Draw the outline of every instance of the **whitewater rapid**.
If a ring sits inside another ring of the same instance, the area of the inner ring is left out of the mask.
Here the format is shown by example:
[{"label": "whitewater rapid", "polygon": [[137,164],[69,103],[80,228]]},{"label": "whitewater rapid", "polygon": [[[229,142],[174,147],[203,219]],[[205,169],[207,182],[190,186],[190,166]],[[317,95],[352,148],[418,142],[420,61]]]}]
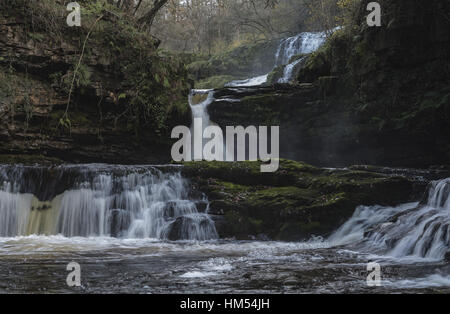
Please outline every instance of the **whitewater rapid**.
[{"label": "whitewater rapid", "polygon": [[[122,238],[184,239],[193,240],[205,240],[217,238],[217,232],[207,212],[209,202],[202,194],[193,199],[188,183],[175,168],[170,171],[163,171],[157,167],[147,166],[136,167],[128,166],[86,165],[69,166],[48,169],[43,167],[9,166],[0,166],[0,222],[0,236],[7,237],[34,235],[62,235],[68,237],[112,236]],[[59,185],[66,185],[66,189],[56,193],[46,190],[45,184],[51,189]]]},{"label": "whitewater rapid", "polygon": [[[374,290],[366,285],[367,263],[374,262],[381,264],[382,286],[376,288],[378,292],[450,291],[450,266],[448,262],[450,211],[450,178],[432,182],[423,201],[391,207],[381,206],[359,206],[351,218],[327,238],[313,237],[307,242],[245,241],[218,238],[214,223],[208,215],[208,201],[200,191],[193,191],[177,167],[90,165],[48,167],[0,166],[0,277],[4,279],[0,287],[0,292],[41,291],[73,292],[65,286],[65,264],[74,261],[82,265],[85,284],[78,292],[125,292],[171,293],[174,286],[183,286],[186,293],[237,293],[370,292]],[[169,236],[174,231],[177,237]]]}]

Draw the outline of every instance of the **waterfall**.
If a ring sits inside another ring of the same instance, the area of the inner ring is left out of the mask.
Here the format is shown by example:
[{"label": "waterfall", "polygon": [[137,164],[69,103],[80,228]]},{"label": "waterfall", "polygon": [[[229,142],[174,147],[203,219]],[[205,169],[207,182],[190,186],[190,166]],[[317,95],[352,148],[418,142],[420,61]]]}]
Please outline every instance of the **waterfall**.
[{"label": "waterfall", "polygon": [[0,166],[0,237],[10,237],[35,234],[40,235],[52,235],[61,234],[68,237],[110,236],[124,238],[148,238],[178,240],[206,240],[218,238],[214,224],[208,214],[209,203],[203,195],[196,195],[190,188],[188,182],[175,167],[170,168],[145,166],[128,166],[84,165],[82,166],[60,166],[52,168],[17,166]]},{"label": "waterfall", "polygon": [[302,57],[285,66],[283,71],[283,75],[278,81],[278,83],[289,83],[292,79],[294,70],[297,65],[298,64],[304,60],[304,57]]},{"label": "waterfall", "polygon": [[247,87],[258,86],[263,84],[267,82],[268,74],[264,74],[264,75],[242,80],[237,80],[230,82],[225,85],[227,87]]},{"label": "waterfall", "polygon": [[292,37],[286,38],[281,40],[277,51],[275,57],[275,66],[283,65],[288,64],[290,59],[295,55],[302,54],[308,54],[313,52],[317,50],[325,41],[327,32],[304,32]]},{"label": "waterfall", "polygon": [[[192,117],[191,134],[193,139],[191,148],[192,156],[192,160],[197,160],[194,155],[196,142],[195,143],[195,139],[201,139],[201,145],[200,149],[203,150],[204,145],[206,144],[203,138],[203,134],[205,129],[210,125],[217,125],[211,121],[207,109],[210,104],[215,101],[214,94],[214,90],[202,90],[194,89],[190,91],[189,98],[189,104],[191,108],[192,113]],[[198,102],[193,99],[197,97],[201,98]],[[200,120],[201,124],[197,121]]]},{"label": "waterfall", "polygon": [[[295,67],[302,59],[299,59],[291,63],[289,61],[293,56],[301,54],[308,54],[315,51],[325,42],[327,33],[333,32],[339,28],[337,28],[327,32],[304,32],[292,37],[282,39],[279,44],[275,55],[274,68],[278,66],[286,65],[284,72],[283,77],[279,79],[278,83],[287,83],[291,81]],[[236,80],[228,83],[224,86],[233,87],[248,87],[261,85],[267,82],[268,74],[242,80]]]},{"label": "waterfall", "polygon": [[424,258],[442,260],[450,250],[450,178],[432,182],[429,188],[427,202],[406,204],[397,207],[363,206],[358,207],[352,218],[337,230],[334,234],[330,236],[329,241],[335,244],[348,244],[363,239],[358,245],[368,251],[399,258],[403,257]]},{"label": "waterfall", "polygon": [[[211,123],[207,109],[208,106],[215,100],[214,95],[214,90],[202,90],[194,89],[190,91],[188,102],[191,108],[193,121],[197,118],[202,118],[202,124],[203,128],[196,129],[192,126],[191,130],[192,134],[199,133],[201,139],[204,129],[210,125]],[[204,97],[197,104],[193,98],[197,96]]]}]

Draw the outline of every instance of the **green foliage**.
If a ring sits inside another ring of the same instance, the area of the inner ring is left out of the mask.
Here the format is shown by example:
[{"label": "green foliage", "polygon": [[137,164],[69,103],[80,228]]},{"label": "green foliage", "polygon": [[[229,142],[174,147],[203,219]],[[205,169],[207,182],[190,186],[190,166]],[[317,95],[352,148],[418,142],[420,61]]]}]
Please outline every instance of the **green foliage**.
[{"label": "green foliage", "polygon": [[159,134],[168,131],[168,127],[167,122],[172,111],[176,111],[182,114],[186,112],[188,106],[187,101],[188,86],[186,81],[182,78],[186,73],[176,58],[170,57],[162,58],[155,54],[151,54],[144,57],[141,55],[139,63],[129,59],[127,64],[122,63],[122,69],[124,76],[124,83],[128,86],[133,86],[127,93],[129,99],[128,104],[127,115],[141,125],[151,125],[155,132]]},{"label": "green foliage", "polygon": [[59,123],[62,127],[67,129],[70,130],[71,128],[71,121],[67,116],[63,116],[63,117],[59,119]]},{"label": "green foliage", "polygon": [[269,74],[267,78],[267,83],[272,84],[276,83],[283,75],[285,67],[285,65],[282,65],[275,67]]},{"label": "green foliage", "polygon": [[337,4],[340,10],[340,15],[336,17],[338,22],[341,26],[343,26],[348,29],[351,29],[357,26],[355,24],[356,18],[357,13],[358,15],[358,9],[360,8],[361,0],[337,0]]},{"label": "green foliage", "polygon": [[[68,112],[54,119],[64,128],[69,129],[76,116],[74,111],[77,106],[70,106],[86,97],[98,97],[99,105],[108,96],[115,104],[102,109],[108,111],[101,114],[103,122],[126,125],[138,135],[143,127],[157,135],[164,135],[170,129],[171,119],[185,117],[189,110],[187,99],[190,86],[184,65],[178,57],[158,50],[159,41],[137,26],[136,22],[131,15],[104,0],[82,0],[78,1],[82,8],[82,27],[66,27],[65,20],[67,14],[65,1],[55,0],[17,0],[17,2],[6,0],[3,4],[7,10],[23,17],[29,38],[33,39],[37,46],[52,42],[75,48],[76,52],[73,56],[68,56],[68,64],[55,71],[46,74],[55,90],[67,97],[72,90]],[[3,84],[0,91],[1,100],[11,96],[10,84]],[[113,76],[119,84],[111,84],[112,79],[107,76]],[[25,98],[25,108],[30,109]]]},{"label": "green foliage", "polygon": [[[92,70],[88,66],[84,64],[80,64],[76,73],[75,72],[74,88],[81,88],[89,86],[91,83]],[[66,73],[66,74],[63,79],[63,86],[64,90],[69,91],[71,83],[72,83],[74,73],[76,65],[74,65],[72,69]],[[58,78],[58,73],[55,73],[52,78],[57,80]]]}]

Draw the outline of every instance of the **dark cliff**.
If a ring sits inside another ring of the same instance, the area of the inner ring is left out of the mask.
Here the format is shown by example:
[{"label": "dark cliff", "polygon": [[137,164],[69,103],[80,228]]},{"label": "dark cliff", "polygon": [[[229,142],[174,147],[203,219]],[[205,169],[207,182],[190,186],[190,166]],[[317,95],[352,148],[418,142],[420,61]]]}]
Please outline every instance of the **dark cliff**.
[{"label": "dark cliff", "polygon": [[[361,163],[395,166],[426,167],[437,164],[448,164],[450,159],[450,61],[450,5],[448,1],[412,1],[402,2],[387,0],[380,2],[382,9],[382,27],[368,27],[366,21],[366,6],[368,1],[363,1],[351,24],[337,32],[316,52],[309,56],[298,76],[298,83],[294,86],[277,85],[261,88],[233,89],[223,89],[216,92],[218,100],[209,107],[211,119],[220,125],[280,125],[281,157],[305,161],[316,165],[339,166]],[[229,102],[221,99],[231,98],[240,99],[240,102]]]},{"label": "dark cliff", "polygon": [[174,125],[191,123],[187,95],[190,87],[184,65],[176,58],[158,50],[159,40],[140,31],[119,12],[114,12],[115,8],[88,1],[79,1],[82,7],[82,27],[68,27],[66,23],[67,10],[62,1],[21,1],[1,1],[0,6],[0,159],[7,162],[34,161],[100,162],[119,163],[144,163],[167,162],[170,158],[170,131]]}]

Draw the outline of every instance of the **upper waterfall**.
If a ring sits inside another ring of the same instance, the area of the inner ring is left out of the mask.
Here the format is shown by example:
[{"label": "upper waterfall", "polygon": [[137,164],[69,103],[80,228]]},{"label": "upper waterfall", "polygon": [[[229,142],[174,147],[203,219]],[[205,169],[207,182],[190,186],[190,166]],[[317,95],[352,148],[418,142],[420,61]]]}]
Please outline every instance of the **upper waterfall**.
[{"label": "upper waterfall", "polygon": [[165,169],[148,166],[124,166],[86,165],[84,166],[61,166],[50,169],[42,167],[8,166],[0,166],[0,236],[7,237],[35,234],[74,236],[110,236],[126,238],[149,238],[179,240],[206,240],[218,238],[213,221],[207,215],[209,203],[204,196],[192,192],[188,183],[175,168]]},{"label": "upper waterfall", "polygon": [[311,53],[315,51],[325,42],[326,38],[327,32],[304,32],[292,37],[286,38],[281,40],[275,57],[275,66],[288,64],[291,58],[296,55],[301,54],[306,54]]},{"label": "upper waterfall", "polygon": [[[279,79],[279,83],[286,83],[290,81],[292,77],[293,68],[302,60],[297,60],[290,63],[290,59],[294,56],[301,54],[306,54],[314,52],[325,42],[327,34],[331,31],[325,31],[323,32],[304,32],[292,37],[281,39],[274,57],[274,67],[282,65],[286,65],[283,77]],[[268,74],[242,80],[231,81],[225,86],[234,87],[258,86],[267,82]]]}]

